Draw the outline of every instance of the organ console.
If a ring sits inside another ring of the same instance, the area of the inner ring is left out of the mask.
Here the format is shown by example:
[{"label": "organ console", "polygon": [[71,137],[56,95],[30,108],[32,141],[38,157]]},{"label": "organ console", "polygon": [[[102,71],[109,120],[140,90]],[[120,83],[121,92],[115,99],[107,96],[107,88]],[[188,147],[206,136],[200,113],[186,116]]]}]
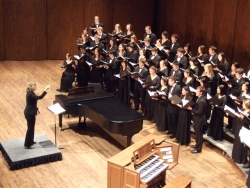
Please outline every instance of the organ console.
[{"label": "organ console", "polygon": [[108,161],[108,188],[160,188],[165,186],[166,182],[166,171],[171,169],[178,164],[179,144],[167,141],[165,136],[158,136],[150,134],[134,144],[112,157]]}]

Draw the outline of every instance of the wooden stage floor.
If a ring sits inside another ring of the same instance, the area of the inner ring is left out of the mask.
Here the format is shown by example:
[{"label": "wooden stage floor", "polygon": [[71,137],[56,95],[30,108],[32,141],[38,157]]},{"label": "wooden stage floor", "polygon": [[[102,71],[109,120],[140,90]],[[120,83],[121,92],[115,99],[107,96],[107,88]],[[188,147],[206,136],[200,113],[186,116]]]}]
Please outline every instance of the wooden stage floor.
[{"label": "wooden stage floor", "polygon": [[[57,129],[57,142],[59,146],[64,146],[65,149],[61,150],[64,160],[51,163],[23,169],[15,171],[10,171],[7,164],[2,155],[0,155],[0,188],[32,187],[75,188],[103,188],[107,187],[107,159],[121,151],[120,147],[93,123],[87,120],[88,125],[87,129],[79,130],[77,127],[78,118],[64,116],[63,119],[65,130],[61,132]],[[63,61],[52,60],[50,61],[5,61],[0,62],[0,106],[0,134],[0,142],[25,136],[26,128],[26,122],[23,113],[25,106],[25,96],[26,84],[30,81],[36,81],[38,86],[37,94],[40,94],[48,83],[51,75],[51,88],[43,100],[39,101],[38,104],[42,114],[37,116],[36,128],[35,134],[46,134],[54,143],[54,116],[45,108],[52,104],[59,87],[62,72],[57,64]],[[231,159],[222,155],[222,152],[205,141],[202,153],[194,155],[190,153],[191,148],[187,146],[180,146],[179,163],[173,170],[167,172],[166,180],[169,181],[175,177],[181,175],[192,179],[192,188],[205,188],[209,187],[214,188],[234,188],[245,187],[245,176],[232,161]],[[158,135],[163,134],[156,130],[155,125],[144,120],[143,129],[139,134],[134,135],[133,139],[134,143],[150,133]],[[194,143],[193,137],[191,142]]]}]

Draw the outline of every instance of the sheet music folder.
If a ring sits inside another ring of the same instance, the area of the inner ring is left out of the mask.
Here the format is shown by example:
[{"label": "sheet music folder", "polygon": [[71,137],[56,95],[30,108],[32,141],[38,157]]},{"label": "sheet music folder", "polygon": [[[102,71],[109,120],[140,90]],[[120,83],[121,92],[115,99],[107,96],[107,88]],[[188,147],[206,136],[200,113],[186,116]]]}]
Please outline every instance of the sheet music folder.
[{"label": "sheet music folder", "polygon": [[56,104],[47,107],[48,111],[49,110],[55,115],[61,114],[65,112],[66,110],[64,108],[63,109],[59,103],[54,103]]}]

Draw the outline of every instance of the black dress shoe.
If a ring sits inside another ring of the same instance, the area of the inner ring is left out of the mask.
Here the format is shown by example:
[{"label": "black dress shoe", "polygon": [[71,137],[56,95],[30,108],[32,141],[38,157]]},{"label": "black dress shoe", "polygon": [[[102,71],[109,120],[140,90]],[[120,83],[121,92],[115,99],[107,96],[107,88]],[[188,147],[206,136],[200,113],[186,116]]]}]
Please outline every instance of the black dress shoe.
[{"label": "black dress shoe", "polygon": [[198,146],[194,145],[189,146],[192,148],[196,148]]},{"label": "black dress shoe", "polygon": [[170,138],[175,138],[175,136],[173,135],[171,135]]},{"label": "black dress shoe", "polygon": [[193,154],[200,153],[201,151],[195,149],[190,152]]},{"label": "black dress shoe", "polygon": [[32,145],[36,144],[38,142],[33,142]]},{"label": "black dress shoe", "polygon": [[250,168],[250,166],[247,162],[247,164],[242,165],[242,168]]},{"label": "black dress shoe", "polygon": [[25,149],[34,149],[34,147],[32,146],[26,146]]}]

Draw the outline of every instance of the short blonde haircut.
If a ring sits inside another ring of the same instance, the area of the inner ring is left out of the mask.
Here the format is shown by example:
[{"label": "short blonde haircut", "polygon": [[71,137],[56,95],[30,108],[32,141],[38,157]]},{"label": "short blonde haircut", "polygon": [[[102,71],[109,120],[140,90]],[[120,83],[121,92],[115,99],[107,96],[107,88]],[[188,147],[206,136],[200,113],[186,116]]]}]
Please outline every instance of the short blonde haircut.
[{"label": "short blonde haircut", "polygon": [[249,99],[245,99],[244,101],[243,99],[243,102],[246,108],[249,109],[250,109],[250,100]]},{"label": "short blonde haircut", "polygon": [[27,85],[26,91],[27,93],[30,92],[34,91],[35,89],[36,84],[35,81],[31,81],[33,82],[29,82]]}]

